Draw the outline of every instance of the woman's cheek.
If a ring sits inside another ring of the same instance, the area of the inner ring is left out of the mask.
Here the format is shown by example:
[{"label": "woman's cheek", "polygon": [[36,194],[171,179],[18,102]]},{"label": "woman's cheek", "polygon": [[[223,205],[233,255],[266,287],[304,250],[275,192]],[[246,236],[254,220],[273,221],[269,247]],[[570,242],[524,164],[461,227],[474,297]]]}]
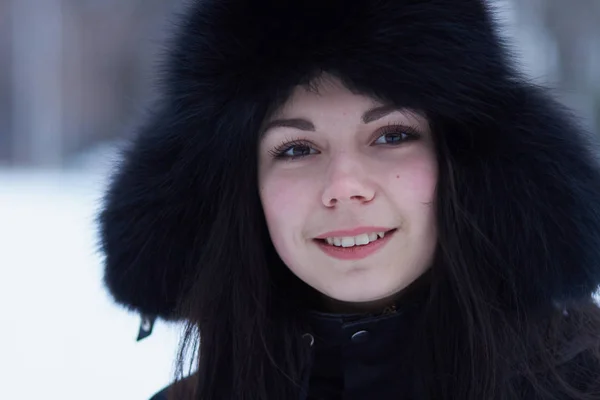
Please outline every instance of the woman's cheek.
[{"label": "woman's cheek", "polygon": [[437,182],[437,162],[434,155],[431,151],[425,151],[428,149],[424,149],[410,156],[395,162],[389,169],[390,173],[387,180],[390,188],[394,188],[401,197],[406,197],[415,198],[420,202],[430,202],[433,198],[435,189]]},{"label": "woman's cheek", "polygon": [[[281,228],[281,225],[293,225],[296,219],[300,219],[304,217],[306,212],[307,204],[310,195],[313,191],[311,187],[311,180],[306,176],[292,176],[288,173],[280,173],[270,175],[264,183],[261,195],[266,216],[269,223],[277,223]],[[312,187],[317,182],[312,181]]]}]

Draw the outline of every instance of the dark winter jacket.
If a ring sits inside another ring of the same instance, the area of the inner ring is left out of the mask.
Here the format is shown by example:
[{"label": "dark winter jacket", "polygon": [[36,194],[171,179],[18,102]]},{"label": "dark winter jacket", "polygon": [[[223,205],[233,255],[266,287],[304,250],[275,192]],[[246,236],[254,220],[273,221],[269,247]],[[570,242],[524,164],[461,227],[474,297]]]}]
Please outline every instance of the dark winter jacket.
[{"label": "dark winter jacket", "polygon": [[[186,283],[182,277],[202,257],[203,243],[223,215],[237,210],[219,210],[219,196],[232,196],[221,191],[222,183],[235,178],[244,166],[238,158],[228,156],[237,142],[250,147],[272,105],[285,98],[296,85],[304,83],[323,71],[332,73],[356,91],[377,96],[402,107],[424,111],[442,133],[454,170],[444,172],[460,174],[452,193],[462,208],[448,211],[463,215],[456,239],[478,262],[473,273],[498,280],[498,302],[508,309],[530,312],[550,304],[561,305],[589,298],[600,282],[600,173],[584,133],[570,115],[543,90],[521,77],[499,38],[490,12],[482,0],[200,0],[192,2],[178,33],[171,42],[159,99],[126,152],[108,191],[100,218],[103,250],[106,256],[105,282],[117,302],[146,315],[175,319],[174,310]],[[339,388],[342,376],[346,398],[386,398],[376,391],[403,392],[407,375],[392,378],[393,366],[402,360],[401,332],[410,327],[410,313],[400,306],[401,312],[352,323],[339,322],[340,317],[316,316],[316,328],[325,330],[325,339],[314,337],[313,368],[305,374],[311,395],[322,388]],[[511,277],[515,284],[507,289],[502,277]],[[522,399],[529,399],[525,387]]]},{"label": "dark winter jacket", "polygon": [[[364,316],[331,314],[312,312],[311,318],[313,333],[305,335],[306,345],[312,348],[312,361],[306,370],[302,383],[303,389],[307,391],[308,397],[301,396],[300,400],[309,399],[335,400],[398,399],[417,399],[414,393],[410,394],[413,389],[410,376],[411,370],[404,357],[406,339],[410,333],[412,322],[419,312],[419,303],[410,302],[386,311],[378,315]],[[167,400],[168,387],[166,388],[150,400]]]},{"label": "dark winter jacket", "polygon": [[[413,384],[415,380],[411,363],[406,358],[411,329],[422,307],[421,301],[424,297],[417,296],[403,302],[376,315],[346,315],[311,312],[311,323],[313,334],[305,334],[305,342],[312,350],[312,359],[305,372],[302,382],[302,391],[299,400],[433,400],[419,390],[418,386]],[[586,373],[571,379],[569,383],[580,390],[600,389],[600,366],[581,356],[566,365],[563,369],[579,370],[583,367]],[[532,394],[532,387],[526,383],[522,383],[520,396],[514,400],[545,400]],[[168,395],[174,385],[170,385],[159,392],[149,400],[169,400]],[[552,400],[569,400],[569,397],[559,396]]]}]

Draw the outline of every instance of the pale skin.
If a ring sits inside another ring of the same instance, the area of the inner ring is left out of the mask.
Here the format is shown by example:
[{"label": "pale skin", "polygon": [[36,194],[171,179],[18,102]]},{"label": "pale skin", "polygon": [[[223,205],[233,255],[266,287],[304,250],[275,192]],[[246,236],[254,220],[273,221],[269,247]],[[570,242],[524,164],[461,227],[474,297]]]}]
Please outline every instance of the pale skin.
[{"label": "pale skin", "polygon": [[[338,312],[370,311],[386,305],[430,267],[436,243],[434,199],[438,168],[433,139],[427,119],[413,110],[399,109],[370,97],[351,93],[335,78],[326,76],[319,84],[317,93],[298,87],[287,102],[266,122],[264,133],[259,145],[259,187],[261,200],[271,239],[281,259],[295,275],[323,295],[327,309]],[[363,258],[350,260],[333,257],[322,249],[316,237],[328,232],[373,226],[394,230],[386,243],[373,253]]]}]

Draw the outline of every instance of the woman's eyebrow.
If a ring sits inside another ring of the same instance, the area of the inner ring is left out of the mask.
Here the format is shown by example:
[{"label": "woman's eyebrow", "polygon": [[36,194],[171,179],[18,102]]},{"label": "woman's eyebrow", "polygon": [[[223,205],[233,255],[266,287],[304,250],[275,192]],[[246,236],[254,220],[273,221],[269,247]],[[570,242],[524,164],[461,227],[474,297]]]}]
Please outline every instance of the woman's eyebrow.
[{"label": "woman's eyebrow", "polygon": [[294,118],[292,119],[279,119],[273,120],[266,124],[263,130],[265,132],[272,128],[277,127],[289,127],[294,128],[305,131],[316,131],[313,123],[305,119],[299,118]]},{"label": "woman's eyebrow", "polygon": [[[263,129],[263,134],[269,130],[276,127],[282,127],[293,128],[304,131],[316,131],[315,127],[313,123],[303,118],[294,118],[290,119],[276,119],[267,123]],[[375,107],[368,110],[363,114],[361,119],[363,123],[367,124],[384,117],[394,112],[402,111],[397,107],[390,104]]]},{"label": "woman's eyebrow", "polygon": [[397,106],[390,104],[378,106],[368,110],[363,114],[362,119],[363,123],[367,124],[374,121],[384,117],[394,112],[401,111]]}]

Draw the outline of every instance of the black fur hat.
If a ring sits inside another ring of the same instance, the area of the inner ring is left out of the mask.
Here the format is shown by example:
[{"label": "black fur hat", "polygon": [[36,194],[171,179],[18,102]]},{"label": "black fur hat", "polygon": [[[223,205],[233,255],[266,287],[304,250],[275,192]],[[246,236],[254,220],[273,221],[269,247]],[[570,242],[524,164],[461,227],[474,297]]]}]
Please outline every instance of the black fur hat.
[{"label": "black fur hat", "polygon": [[[479,244],[481,264],[472,266],[499,277],[513,275],[522,304],[567,301],[590,295],[600,282],[600,176],[586,137],[568,113],[539,88],[527,82],[515,69],[495,30],[492,15],[482,0],[204,0],[191,3],[169,53],[160,100],[127,150],[108,190],[100,217],[102,249],[106,257],[105,282],[116,301],[139,312],[170,319],[183,286],[182,273],[197,260],[217,214],[219,186],[214,170],[226,179],[236,174],[227,150],[236,145],[234,139],[254,137],[271,106],[281,100],[296,85],[326,71],[339,77],[350,87],[407,107],[425,111],[446,141],[453,172],[462,178],[454,184],[462,209],[450,211],[466,216],[472,223],[456,240],[473,240],[472,229],[488,240]],[[502,264],[485,259],[491,252]]]}]

